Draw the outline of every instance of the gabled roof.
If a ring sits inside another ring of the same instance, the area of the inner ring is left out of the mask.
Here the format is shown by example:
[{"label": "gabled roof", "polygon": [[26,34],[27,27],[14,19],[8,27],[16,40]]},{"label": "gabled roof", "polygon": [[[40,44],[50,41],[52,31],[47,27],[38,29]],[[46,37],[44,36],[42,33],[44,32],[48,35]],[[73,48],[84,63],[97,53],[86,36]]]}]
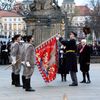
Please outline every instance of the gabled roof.
[{"label": "gabled roof", "polygon": [[0,10],[0,17],[20,17],[22,16],[16,13],[17,12],[8,11]]},{"label": "gabled roof", "polygon": [[75,6],[75,14],[81,16],[86,16],[90,15],[91,11],[90,8],[85,5],[86,6]]}]

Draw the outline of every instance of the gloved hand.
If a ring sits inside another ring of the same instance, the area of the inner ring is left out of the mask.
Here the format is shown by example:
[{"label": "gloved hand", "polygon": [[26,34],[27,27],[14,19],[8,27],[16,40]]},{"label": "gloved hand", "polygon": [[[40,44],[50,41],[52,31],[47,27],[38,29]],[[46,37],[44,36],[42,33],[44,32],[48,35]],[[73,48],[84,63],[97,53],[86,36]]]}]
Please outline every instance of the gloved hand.
[{"label": "gloved hand", "polygon": [[25,61],[22,61],[21,64],[25,65]]},{"label": "gloved hand", "polygon": [[57,40],[60,40],[58,39],[62,36],[58,33],[56,37]]},{"label": "gloved hand", "polygon": [[29,62],[26,62],[26,66],[29,67],[31,66]]},{"label": "gloved hand", "polygon": [[16,64],[16,57],[12,56],[11,55],[12,60],[12,64]]}]

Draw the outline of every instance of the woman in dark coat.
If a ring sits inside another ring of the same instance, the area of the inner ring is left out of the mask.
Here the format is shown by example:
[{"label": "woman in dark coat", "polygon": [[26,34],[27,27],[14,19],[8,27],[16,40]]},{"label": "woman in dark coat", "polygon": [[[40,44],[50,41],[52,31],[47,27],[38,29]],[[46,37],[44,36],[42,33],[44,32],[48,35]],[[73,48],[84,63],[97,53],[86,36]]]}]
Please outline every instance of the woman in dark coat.
[{"label": "woman in dark coat", "polygon": [[[89,71],[90,67],[89,69],[90,63],[90,48],[87,44],[86,46],[86,40],[84,39],[81,41],[82,47],[80,50],[79,55],[79,59],[80,69],[83,75],[83,80],[79,83],[88,83],[92,82],[90,80]],[[86,81],[86,75],[87,77],[87,82]]]},{"label": "woman in dark coat", "polygon": [[72,32],[69,34],[70,40],[69,41],[65,40],[61,37],[59,36],[60,37],[59,40],[66,48],[65,59],[65,63],[66,67],[70,73],[71,78],[72,80],[72,84],[68,85],[71,86],[78,86],[78,84],[76,72],[78,71],[77,68],[77,54],[76,53],[77,49],[76,40],[76,35],[77,37],[76,33]]},{"label": "woman in dark coat", "polygon": [[69,74],[68,70],[65,64],[65,49],[66,49],[62,44],[59,50],[59,64],[58,73],[61,74],[61,78],[62,82],[65,81],[66,83],[66,75]]}]

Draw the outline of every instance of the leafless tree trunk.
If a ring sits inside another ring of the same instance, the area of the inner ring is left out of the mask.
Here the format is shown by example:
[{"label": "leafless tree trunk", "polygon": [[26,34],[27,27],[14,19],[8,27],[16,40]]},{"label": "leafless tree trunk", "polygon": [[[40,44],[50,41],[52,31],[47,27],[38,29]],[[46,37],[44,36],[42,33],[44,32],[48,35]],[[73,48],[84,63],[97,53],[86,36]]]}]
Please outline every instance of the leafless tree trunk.
[{"label": "leafless tree trunk", "polygon": [[97,38],[100,38],[100,0],[96,0],[95,2],[95,0],[91,0],[91,2],[90,2],[92,6],[93,10],[91,11],[90,18],[90,25],[92,29],[95,33]]}]

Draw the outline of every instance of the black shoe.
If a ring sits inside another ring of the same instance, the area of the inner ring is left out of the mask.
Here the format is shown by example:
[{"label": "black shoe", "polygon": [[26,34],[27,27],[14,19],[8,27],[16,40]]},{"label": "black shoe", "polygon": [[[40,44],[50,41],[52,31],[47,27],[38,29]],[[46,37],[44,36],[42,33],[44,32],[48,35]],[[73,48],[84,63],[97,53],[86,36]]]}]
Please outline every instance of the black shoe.
[{"label": "black shoe", "polygon": [[79,83],[86,83],[86,81],[82,81]]},{"label": "black shoe", "polygon": [[91,82],[92,81],[87,81],[86,84],[90,84]]},{"label": "black shoe", "polygon": [[73,84],[69,84],[69,86],[78,86],[78,84],[72,83]]},{"label": "black shoe", "polygon": [[18,84],[16,84],[15,87],[24,87],[22,85]]},{"label": "black shoe", "polygon": [[27,89],[25,89],[25,91],[34,92],[35,92],[35,90],[31,88]]}]

